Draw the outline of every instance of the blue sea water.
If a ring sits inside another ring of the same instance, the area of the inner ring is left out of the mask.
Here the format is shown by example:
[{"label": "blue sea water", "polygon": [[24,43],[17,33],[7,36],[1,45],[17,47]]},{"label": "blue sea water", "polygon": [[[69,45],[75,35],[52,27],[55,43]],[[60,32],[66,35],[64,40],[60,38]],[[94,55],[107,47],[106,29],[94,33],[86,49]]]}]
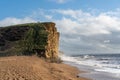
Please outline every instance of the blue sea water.
[{"label": "blue sea water", "polygon": [[85,54],[81,54],[83,55],[74,55],[70,56],[66,55],[61,55],[62,60],[69,64],[73,65],[79,68],[80,69],[81,69],[91,72],[89,73],[90,74],[86,73],[80,75],[90,78],[92,78],[94,80],[120,80],[120,54],[87,54],[89,55]]}]

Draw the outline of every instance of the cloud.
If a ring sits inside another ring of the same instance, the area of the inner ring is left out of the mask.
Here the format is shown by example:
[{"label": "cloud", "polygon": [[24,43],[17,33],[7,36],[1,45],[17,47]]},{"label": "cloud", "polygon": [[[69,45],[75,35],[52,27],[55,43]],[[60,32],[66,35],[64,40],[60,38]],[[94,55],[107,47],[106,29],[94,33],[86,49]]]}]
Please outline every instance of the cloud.
[{"label": "cloud", "polygon": [[19,18],[9,17],[7,18],[6,18],[0,21],[0,26],[7,26],[11,25],[20,24],[26,23],[37,22],[31,18],[27,17],[23,18]]},{"label": "cloud", "polygon": [[109,40],[104,40],[104,43],[109,43],[111,41]]},{"label": "cloud", "polygon": [[72,0],[48,0],[51,1],[61,4],[71,1]]},{"label": "cloud", "polygon": [[56,16],[53,16],[53,20],[56,22],[58,29],[61,33],[61,37],[60,46],[62,50],[69,54],[75,53],[73,54],[86,53],[115,53],[120,52],[120,22],[120,17],[117,16],[119,15],[114,15],[120,12],[116,11],[116,12],[114,11],[113,13],[115,13],[113,16],[111,10],[111,14],[108,12],[100,12],[99,14],[95,15],[90,12],[85,12],[81,10],[74,10],[70,9],[64,10],[58,9],[56,10],[51,10],[51,14],[52,13],[55,15],[58,15],[62,18],[57,19]]},{"label": "cloud", "polygon": [[[86,35],[87,36],[91,35],[106,34],[111,34],[111,30],[120,30],[120,22],[119,24],[120,19],[116,17],[112,17],[108,15],[106,15],[102,13],[101,12],[98,16],[92,15],[91,14],[86,12],[82,12],[81,10],[56,10],[56,12],[62,14],[64,16],[61,20],[57,20],[57,23],[61,26],[62,26],[63,28],[64,24],[69,26],[69,28],[67,27],[68,29],[66,30],[70,30],[70,28],[72,32],[82,35]],[[65,23],[66,22],[68,23]]]},{"label": "cloud", "polygon": [[38,11],[34,11],[32,15],[29,15],[29,17],[21,18],[23,19],[13,18],[7,18],[3,20],[0,21],[0,26],[7,25],[22,23],[28,22],[45,21],[54,21],[58,30],[60,33],[60,50],[61,50],[68,54],[73,54],[94,53],[115,53],[120,52],[120,17],[118,14],[120,13],[119,9],[115,10],[116,11],[100,12],[96,14],[94,13],[93,15],[93,12],[87,11],[86,12],[80,9],[79,10],[67,9],[50,9],[52,10],[39,9]]}]

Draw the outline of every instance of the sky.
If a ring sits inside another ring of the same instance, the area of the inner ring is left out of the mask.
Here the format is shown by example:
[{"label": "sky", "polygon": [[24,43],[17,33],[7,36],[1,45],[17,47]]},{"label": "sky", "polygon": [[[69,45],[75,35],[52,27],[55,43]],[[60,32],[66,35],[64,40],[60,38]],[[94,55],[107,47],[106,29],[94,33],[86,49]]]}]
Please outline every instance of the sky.
[{"label": "sky", "polygon": [[34,22],[55,22],[57,28],[60,33],[60,44],[59,42],[60,51],[62,51],[66,54],[86,54],[93,53],[91,54],[102,53],[120,53],[120,4],[120,0],[1,0],[0,3],[0,26],[2,27],[10,25],[27,23]]}]

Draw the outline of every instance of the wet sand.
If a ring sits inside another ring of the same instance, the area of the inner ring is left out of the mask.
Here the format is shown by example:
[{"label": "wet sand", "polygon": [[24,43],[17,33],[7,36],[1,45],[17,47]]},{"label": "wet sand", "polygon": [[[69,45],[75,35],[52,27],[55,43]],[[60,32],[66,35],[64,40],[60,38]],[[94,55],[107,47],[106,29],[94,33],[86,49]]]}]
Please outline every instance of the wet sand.
[{"label": "wet sand", "polygon": [[61,64],[55,63],[53,63],[47,62],[35,56],[14,56],[10,57],[0,57],[0,80],[88,80],[86,79],[81,77],[77,78],[79,77],[77,76],[79,73],[83,73],[83,72],[78,70],[77,68],[70,66],[66,64],[60,63]]}]

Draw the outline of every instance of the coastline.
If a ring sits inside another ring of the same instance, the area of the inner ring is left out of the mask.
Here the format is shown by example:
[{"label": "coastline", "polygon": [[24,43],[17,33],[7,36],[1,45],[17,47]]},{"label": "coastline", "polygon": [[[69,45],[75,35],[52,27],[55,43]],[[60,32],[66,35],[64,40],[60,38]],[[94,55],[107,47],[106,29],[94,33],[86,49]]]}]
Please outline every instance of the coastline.
[{"label": "coastline", "polygon": [[1,57],[0,60],[0,80],[4,80],[9,79],[14,80],[12,79],[17,80],[88,80],[88,79],[80,77],[78,77],[78,74],[83,73],[83,71],[81,71],[75,67],[72,66],[67,64],[61,63],[60,64],[56,63],[50,63],[43,60],[35,56],[13,56],[9,57]]},{"label": "coastline", "polygon": [[[93,66],[89,65],[92,63],[86,61],[80,60],[78,59],[80,58],[74,57],[76,58],[67,56],[61,56],[61,57],[64,62],[64,63],[69,65],[74,66],[81,71],[85,71],[84,72],[79,74],[80,77],[84,77],[91,80],[120,80],[120,74],[118,73],[113,73],[115,72],[113,68],[112,70],[113,70],[112,74],[111,72],[104,71],[105,70],[107,69],[103,69],[104,70],[102,71],[98,71],[101,70],[102,70],[102,68],[101,68],[97,66]],[[120,70],[116,71],[119,72],[119,71]],[[94,64],[94,61],[93,62]]]}]

